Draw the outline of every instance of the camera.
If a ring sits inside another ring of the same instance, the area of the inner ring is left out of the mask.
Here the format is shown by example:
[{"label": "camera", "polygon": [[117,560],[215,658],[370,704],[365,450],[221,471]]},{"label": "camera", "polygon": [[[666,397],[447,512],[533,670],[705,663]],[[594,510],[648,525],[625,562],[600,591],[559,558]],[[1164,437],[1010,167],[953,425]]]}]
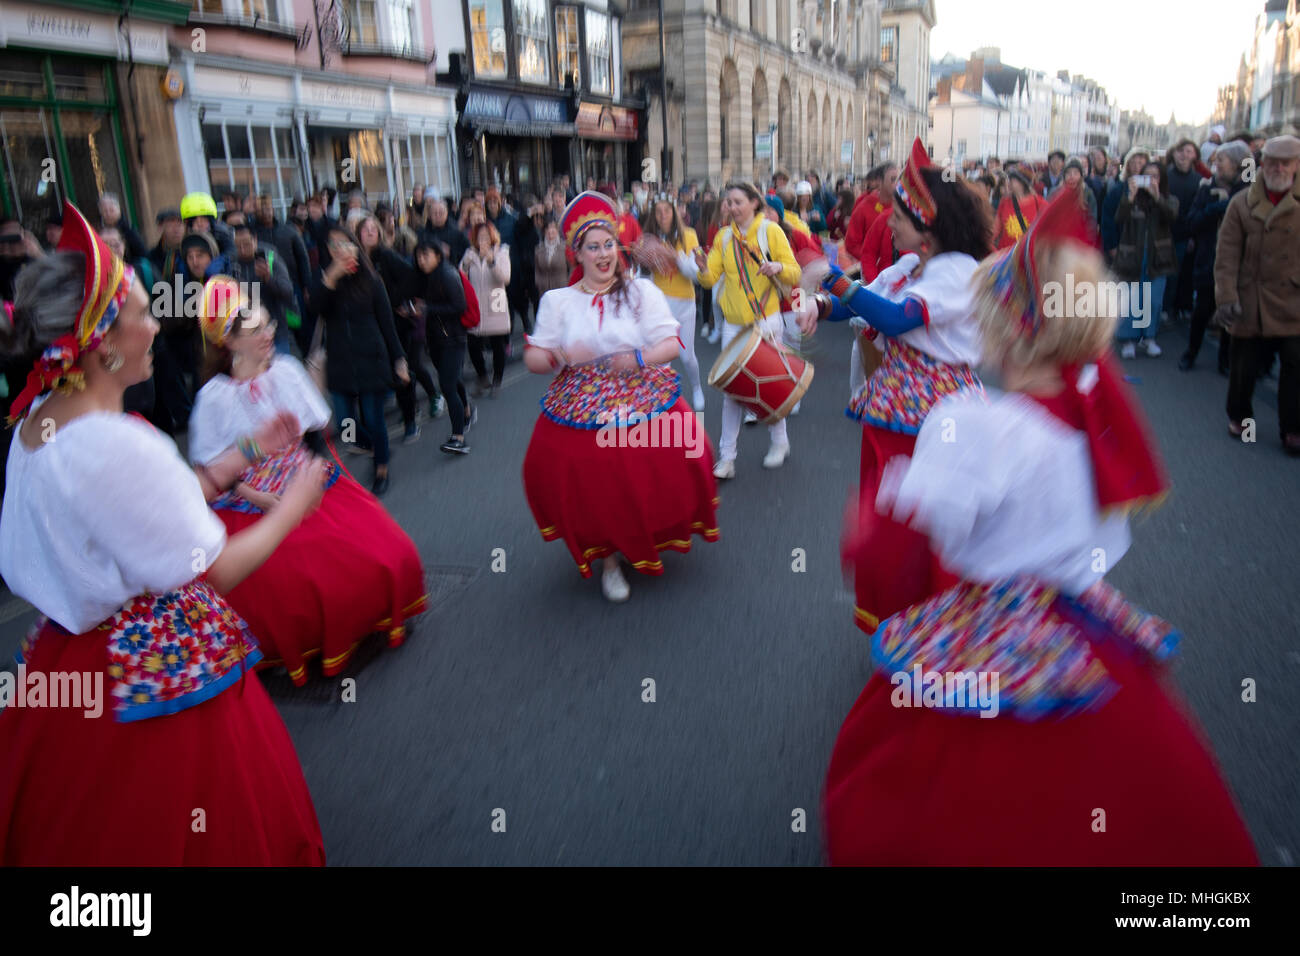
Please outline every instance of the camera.
[{"label": "camera", "polygon": [[1131,177],[1132,181],[1136,186],[1138,188],[1146,188],[1152,185],[1152,177],[1144,174],[1139,174]]}]

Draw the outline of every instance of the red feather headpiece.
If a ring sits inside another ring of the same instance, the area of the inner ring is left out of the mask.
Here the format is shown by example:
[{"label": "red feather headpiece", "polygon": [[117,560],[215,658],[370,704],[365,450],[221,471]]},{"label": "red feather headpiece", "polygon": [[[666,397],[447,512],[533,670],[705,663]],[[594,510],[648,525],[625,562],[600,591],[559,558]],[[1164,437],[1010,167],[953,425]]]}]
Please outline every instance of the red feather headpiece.
[{"label": "red feather headpiece", "polygon": [[921,175],[921,171],[932,167],[928,154],[918,137],[914,141],[911,153],[899,176],[895,188],[897,195],[907,209],[926,227],[933,225],[937,212],[935,201]]}]

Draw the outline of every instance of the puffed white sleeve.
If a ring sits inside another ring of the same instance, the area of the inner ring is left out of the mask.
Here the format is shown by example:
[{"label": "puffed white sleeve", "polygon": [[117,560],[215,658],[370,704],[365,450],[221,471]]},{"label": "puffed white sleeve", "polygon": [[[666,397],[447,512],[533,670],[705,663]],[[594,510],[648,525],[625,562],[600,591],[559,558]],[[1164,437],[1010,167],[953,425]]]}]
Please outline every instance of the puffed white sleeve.
[{"label": "puffed white sleeve", "polygon": [[298,420],[302,433],[323,429],[329,423],[331,416],[330,410],[319,390],[299,361],[292,356],[280,355],[274,361],[271,372],[275,377],[275,396],[278,411],[291,411]]},{"label": "puffed white sleeve", "polygon": [[664,293],[649,279],[637,279],[636,290],[640,297],[637,307],[637,316],[638,328],[643,340],[643,347],[651,346],[665,339],[678,336],[680,332],[680,325],[672,313]]},{"label": "puffed white sleeve", "polygon": [[75,444],[61,449],[60,480],[72,517],[88,534],[91,544],[110,557],[130,593],[168,591],[192,580],[211,567],[225,546],[226,528],[206,503],[198,478],[182,458],[172,441],[149,425],[125,416],[77,434]]},{"label": "puffed white sleeve", "polygon": [[556,295],[562,290],[551,290],[540,296],[532,334],[526,337],[527,344],[546,349],[562,348],[564,343],[561,302],[562,295]]},{"label": "puffed white sleeve", "polygon": [[929,262],[917,282],[906,290],[907,297],[919,299],[925,304],[927,327],[941,327],[957,322],[969,322],[973,310],[974,294],[971,279],[978,264],[972,257],[962,255],[936,257]]},{"label": "puffed white sleeve", "polygon": [[964,546],[975,532],[978,519],[994,510],[1010,491],[1017,457],[1014,426],[980,398],[949,397],[933,407],[922,426],[911,458],[902,457],[891,460],[884,470],[877,495],[876,510],[908,524],[927,535],[944,557]]},{"label": "puffed white sleeve", "polygon": [[188,424],[188,451],[190,460],[202,464],[208,464],[222,454],[238,436],[228,436],[231,427],[228,404],[223,400],[225,387],[219,378],[213,378],[199,390]]}]

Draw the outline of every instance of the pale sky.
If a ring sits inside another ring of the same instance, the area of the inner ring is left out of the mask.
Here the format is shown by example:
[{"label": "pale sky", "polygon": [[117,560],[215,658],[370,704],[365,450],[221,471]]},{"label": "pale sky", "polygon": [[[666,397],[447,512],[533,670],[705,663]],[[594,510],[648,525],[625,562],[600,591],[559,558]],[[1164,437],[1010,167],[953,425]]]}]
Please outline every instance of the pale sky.
[{"label": "pale sky", "polygon": [[964,59],[980,46],[1000,46],[1002,62],[1013,67],[1040,70],[1052,75],[1061,69],[1097,80],[1122,109],[1144,108],[1161,124],[1174,112],[1180,122],[1199,124],[1214,111],[1218,87],[1235,82],[1240,58],[1252,42],[1256,14],[1264,12],[1264,0],[1000,0],[935,0],[936,24],[929,41],[933,61],[950,52]]}]

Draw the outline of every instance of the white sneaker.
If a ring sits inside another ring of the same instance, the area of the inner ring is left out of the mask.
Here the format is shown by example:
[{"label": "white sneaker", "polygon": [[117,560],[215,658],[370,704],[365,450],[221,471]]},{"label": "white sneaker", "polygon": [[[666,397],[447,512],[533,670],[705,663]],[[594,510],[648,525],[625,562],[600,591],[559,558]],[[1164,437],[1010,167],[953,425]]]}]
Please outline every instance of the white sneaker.
[{"label": "white sneaker", "polygon": [[1159,357],[1162,353],[1162,351],[1154,339],[1143,339],[1142,344],[1148,357]]},{"label": "white sneaker", "polygon": [[693,402],[694,410],[702,413],[705,409],[705,395],[701,386],[695,386],[693,393]]},{"label": "white sneaker", "polygon": [[791,415],[798,415],[800,411],[801,401],[799,401],[790,412]]},{"label": "white sneaker", "polygon": [[1134,343],[1130,342],[1127,342],[1122,346],[1120,354],[1122,359],[1134,359],[1136,356],[1136,347]]},{"label": "white sneaker", "polygon": [[630,588],[618,564],[610,568],[605,568],[602,573],[601,583],[604,596],[613,603],[619,603],[627,600],[630,596]]},{"label": "white sneaker", "polygon": [[763,460],[763,467],[773,469],[781,467],[784,462],[789,455],[790,449],[788,445],[779,445],[773,444]]},{"label": "white sneaker", "polygon": [[711,344],[716,344],[720,341],[721,335],[721,327],[719,326],[709,335],[707,341]]},{"label": "white sneaker", "polygon": [[735,474],[735,465],[734,460],[726,459],[722,459],[717,462],[713,470],[714,477],[721,480],[734,478]]},{"label": "white sneaker", "polygon": [[747,425],[757,423],[758,417],[755,413],[747,409],[744,415],[743,423]]}]

